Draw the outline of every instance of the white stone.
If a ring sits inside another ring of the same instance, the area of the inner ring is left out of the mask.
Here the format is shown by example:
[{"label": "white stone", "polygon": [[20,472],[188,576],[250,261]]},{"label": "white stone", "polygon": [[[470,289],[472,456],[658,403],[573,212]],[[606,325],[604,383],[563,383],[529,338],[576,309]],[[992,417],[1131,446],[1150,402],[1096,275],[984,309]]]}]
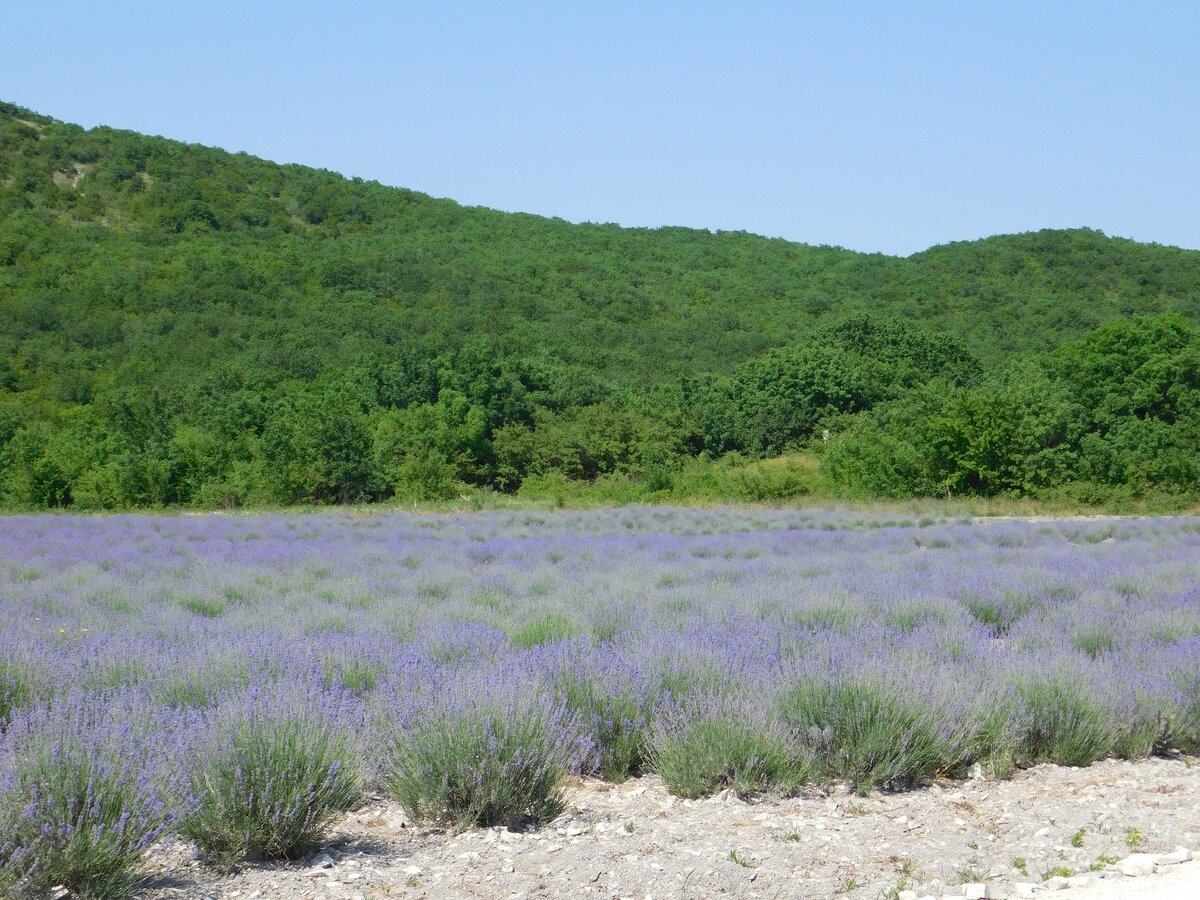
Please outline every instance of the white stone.
[{"label": "white stone", "polygon": [[985,895],[986,900],[1006,900],[1009,896],[1009,890],[1005,885],[997,884],[987,884],[985,890]]},{"label": "white stone", "polygon": [[985,900],[987,886],[982,883],[967,883],[962,886],[963,895],[969,900]]},{"label": "white stone", "polygon": [[1124,875],[1132,877],[1138,877],[1153,874],[1155,870],[1155,857],[1150,854],[1139,853],[1130,855],[1116,864],[1116,868]]},{"label": "white stone", "polygon": [[1170,853],[1155,856],[1155,863],[1160,866],[1169,866],[1191,861],[1193,857],[1192,851],[1186,848],[1179,847]]},{"label": "white stone", "polygon": [[918,894],[912,890],[905,890],[899,892],[896,896],[896,900],[918,900]]}]

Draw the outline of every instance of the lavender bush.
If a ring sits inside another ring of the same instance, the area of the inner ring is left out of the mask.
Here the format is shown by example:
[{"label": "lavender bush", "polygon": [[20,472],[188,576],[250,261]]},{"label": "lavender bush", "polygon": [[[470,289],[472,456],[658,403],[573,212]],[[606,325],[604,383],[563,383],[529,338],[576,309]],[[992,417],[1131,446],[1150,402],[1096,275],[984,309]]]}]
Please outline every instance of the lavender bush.
[{"label": "lavender bush", "polygon": [[[171,827],[178,812],[189,807],[188,799],[177,791],[165,764],[170,749],[145,720],[146,711],[106,697],[84,698],[74,694],[32,714],[16,716],[6,734],[3,749],[5,775],[0,786],[0,884],[17,895],[41,896],[57,884],[84,898],[117,898],[129,896],[140,880],[138,868],[143,853]],[[179,803],[168,807],[167,798],[174,792]]]},{"label": "lavender bush", "polygon": [[[94,820],[96,847],[117,847],[132,873],[145,836],[183,830],[218,854],[294,854],[363,789],[391,789],[415,815],[450,824],[549,818],[559,806],[564,771],[615,779],[656,769],[677,793],[792,789],[799,779],[847,778],[861,789],[904,786],[980,764],[994,776],[1039,760],[1083,764],[1111,754],[1133,758],[1166,749],[1200,750],[1200,523],[1186,518],[1091,521],[972,521],[927,514],[875,514],[787,509],[630,508],[585,511],[502,510],[450,516],[371,511],[202,516],[0,517],[0,811],[21,817],[36,786],[24,778],[38,740],[65,742],[46,729],[62,703],[100,716],[60,759],[85,759],[121,710],[135,710],[140,751],[96,758],[118,785],[96,809],[130,803],[146,823],[138,838],[104,815]],[[3,853],[8,876],[25,881],[59,849],[10,824]],[[177,769],[194,777],[164,792],[161,773]],[[72,775],[65,771],[45,778],[69,793]],[[240,784],[254,787],[238,810]]]},{"label": "lavender bush", "polygon": [[[316,847],[337,815],[355,807],[361,797],[361,778],[349,738],[336,727],[341,705],[335,701],[323,708],[304,702],[297,703],[251,696],[245,700],[246,711],[214,723],[209,732],[214,739],[201,746],[192,761],[189,787],[197,802],[181,824],[181,833],[195,842],[205,856],[219,868],[230,868],[242,859],[293,859]],[[303,697],[303,685],[296,692]]]},{"label": "lavender bush", "polygon": [[451,690],[396,729],[387,778],[389,790],[411,819],[460,827],[504,824],[512,827],[549,821],[564,809],[563,780],[577,746],[576,731],[564,709],[554,702],[504,690],[478,682]]}]

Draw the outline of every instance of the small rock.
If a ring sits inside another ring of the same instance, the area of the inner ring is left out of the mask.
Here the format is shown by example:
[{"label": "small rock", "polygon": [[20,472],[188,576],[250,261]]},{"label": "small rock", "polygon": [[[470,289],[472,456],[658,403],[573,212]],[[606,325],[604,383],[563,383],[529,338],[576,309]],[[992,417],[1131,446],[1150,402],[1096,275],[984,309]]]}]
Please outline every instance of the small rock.
[{"label": "small rock", "polygon": [[1180,847],[1170,853],[1164,854],[1159,854],[1153,858],[1157,866],[1169,866],[1191,861],[1193,857],[1192,851],[1186,848]]},{"label": "small rock", "polygon": [[710,799],[710,803],[738,804],[742,804],[745,802],[742,798],[738,796],[737,792],[730,788],[726,788],[715,795]]},{"label": "small rock", "polygon": [[918,900],[918,896],[915,890],[905,890],[899,892],[896,896],[896,900]]},{"label": "small rock", "polygon": [[1139,853],[1130,855],[1116,864],[1116,869],[1126,876],[1137,877],[1153,874],[1155,870],[1155,857],[1150,854]]}]

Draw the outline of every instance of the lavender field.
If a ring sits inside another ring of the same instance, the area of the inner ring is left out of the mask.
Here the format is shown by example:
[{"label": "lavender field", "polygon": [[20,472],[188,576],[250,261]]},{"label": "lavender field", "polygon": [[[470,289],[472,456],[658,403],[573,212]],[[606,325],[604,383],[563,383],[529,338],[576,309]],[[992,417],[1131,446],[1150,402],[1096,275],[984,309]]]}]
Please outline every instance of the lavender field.
[{"label": "lavender field", "polygon": [[795,510],[627,508],[585,512],[508,511],[444,516],[349,512],[225,516],[11,517],[0,519],[0,890],[39,892],[62,883],[88,896],[123,896],[136,884],[142,854],[174,836],[193,841],[208,865],[228,868],[247,858],[291,858],[317,846],[328,823],[371,791],[390,795],[415,819],[449,827],[546,822],[563,808],[563,777],[570,773],[615,780],[653,770],[677,796],[796,791],[813,782],[844,781],[860,792],[913,788],[938,775],[1007,777],[1016,767],[1044,761],[1072,765],[1200,747],[1200,519],[969,522]]}]

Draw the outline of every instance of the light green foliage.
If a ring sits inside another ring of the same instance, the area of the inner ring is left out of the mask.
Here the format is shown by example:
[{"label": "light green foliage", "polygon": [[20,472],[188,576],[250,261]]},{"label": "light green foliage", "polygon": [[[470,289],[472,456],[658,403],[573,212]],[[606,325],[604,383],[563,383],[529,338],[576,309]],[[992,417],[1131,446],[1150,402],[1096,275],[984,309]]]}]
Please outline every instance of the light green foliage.
[{"label": "light green foliage", "polygon": [[580,630],[576,623],[558,614],[546,614],[528,620],[514,630],[509,638],[513,646],[520,649],[528,649],[542,644],[565,639],[577,634]]}]

